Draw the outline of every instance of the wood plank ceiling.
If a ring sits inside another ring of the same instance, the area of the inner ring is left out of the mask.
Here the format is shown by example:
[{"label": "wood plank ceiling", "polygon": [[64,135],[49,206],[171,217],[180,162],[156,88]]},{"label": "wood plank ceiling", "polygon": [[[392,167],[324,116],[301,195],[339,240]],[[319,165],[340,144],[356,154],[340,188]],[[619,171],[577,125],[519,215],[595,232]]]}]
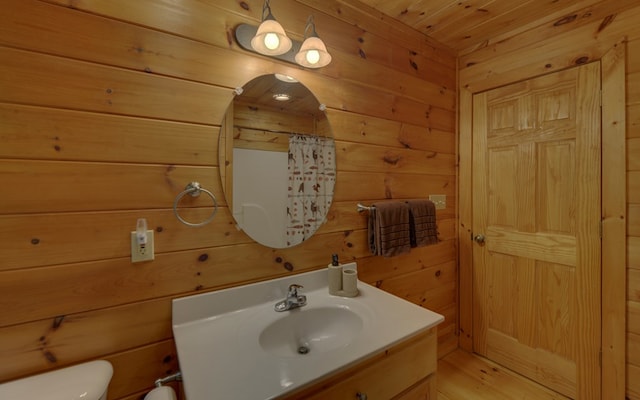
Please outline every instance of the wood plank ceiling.
[{"label": "wood plank ceiling", "polygon": [[614,18],[616,13],[637,5],[639,0],[464,0],[359,0],[360,2],[421,32],[441,43],[456,50],[462,55],[479,48],[487,46],[534,27],[546,24],[556,27],[587,17]]}]

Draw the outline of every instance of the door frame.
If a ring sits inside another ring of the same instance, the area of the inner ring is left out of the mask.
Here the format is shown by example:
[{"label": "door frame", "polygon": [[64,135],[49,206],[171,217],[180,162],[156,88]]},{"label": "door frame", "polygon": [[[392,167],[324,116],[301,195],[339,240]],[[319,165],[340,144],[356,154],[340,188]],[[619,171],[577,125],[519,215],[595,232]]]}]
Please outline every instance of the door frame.
[{"label": "door frame", "polygon": [[[614,44],[600,59],[601,64],[602,144],[602,210],[602,249],[601,330],[602,334],[601,353],[601,393],[612,399],[624,399],[626,388],[626,227],[627,219],[626,168],[626,39]],[[474,91],[475,85],[459,82],[458,141],[459,164],[458,169],[458,214],[459,322],[459,347],[469,352],[473,351],[473,291],[472,277],[473,269],[472,246],[472,138],[473,94],[493,88],[484,88]],[[521,80],[531,79],[537,76],[525,76]],[[516,82],[501,82],[500,86]]]}]

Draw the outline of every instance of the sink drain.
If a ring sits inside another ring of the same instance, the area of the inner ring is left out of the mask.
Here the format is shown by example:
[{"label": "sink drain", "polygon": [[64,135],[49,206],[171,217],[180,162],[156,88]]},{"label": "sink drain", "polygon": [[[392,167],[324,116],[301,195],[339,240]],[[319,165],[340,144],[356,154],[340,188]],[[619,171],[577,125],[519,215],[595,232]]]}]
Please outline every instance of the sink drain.
[{"label": "sink drain", "polygon": [[303,346],[298,347],[298,350],[297,350],[299,354],[304,354],[302,355],[309,353],[310,349],[306,346],[303,345]]}]

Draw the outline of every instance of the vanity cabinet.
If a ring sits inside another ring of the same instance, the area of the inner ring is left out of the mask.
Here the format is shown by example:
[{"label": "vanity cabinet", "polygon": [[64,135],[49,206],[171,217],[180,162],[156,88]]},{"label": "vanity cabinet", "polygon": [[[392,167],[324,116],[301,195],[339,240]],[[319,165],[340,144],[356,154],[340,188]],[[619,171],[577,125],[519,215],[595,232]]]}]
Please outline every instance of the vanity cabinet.
[{"label": "vanity cabinet", "polygon": [[299,400],[303,399],[322,400],[330,399],[335,400],[378,400],[382,399],[407,400],[427,399],[436,400],[436,394],[435,375],[437,363],[437,328],[433,328],[427,331],[385,350],[357,364],[283,398],[287,400]]}]

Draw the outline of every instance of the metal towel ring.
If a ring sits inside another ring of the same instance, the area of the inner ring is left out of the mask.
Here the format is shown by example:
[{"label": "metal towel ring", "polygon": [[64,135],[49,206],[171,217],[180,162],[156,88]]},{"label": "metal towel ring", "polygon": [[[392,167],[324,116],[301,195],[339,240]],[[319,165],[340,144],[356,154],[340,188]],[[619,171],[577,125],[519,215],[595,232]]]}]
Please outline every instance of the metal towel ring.
[{"label": "metal towel ring", "polygon": [[[173,210],[175,215],[179,221],[188,226],[194,227],[198,227],[203,226],[211,222],[215,216],[217,212],[218,208],[217,200],[214,194],[208,190],[201,187],[199,182],[193,182],[190,183],[186,186],[184,191],[179,194],[176,198],[173,205]],[[179,202],[187,193],[193,197],[198,197],[202,191],[205,193],[213,200],[214,205],[214,209],[211,215],[207,219],[202,222],[198,223],[192,223],[185,220],[178,214],[177,207]]]}]

